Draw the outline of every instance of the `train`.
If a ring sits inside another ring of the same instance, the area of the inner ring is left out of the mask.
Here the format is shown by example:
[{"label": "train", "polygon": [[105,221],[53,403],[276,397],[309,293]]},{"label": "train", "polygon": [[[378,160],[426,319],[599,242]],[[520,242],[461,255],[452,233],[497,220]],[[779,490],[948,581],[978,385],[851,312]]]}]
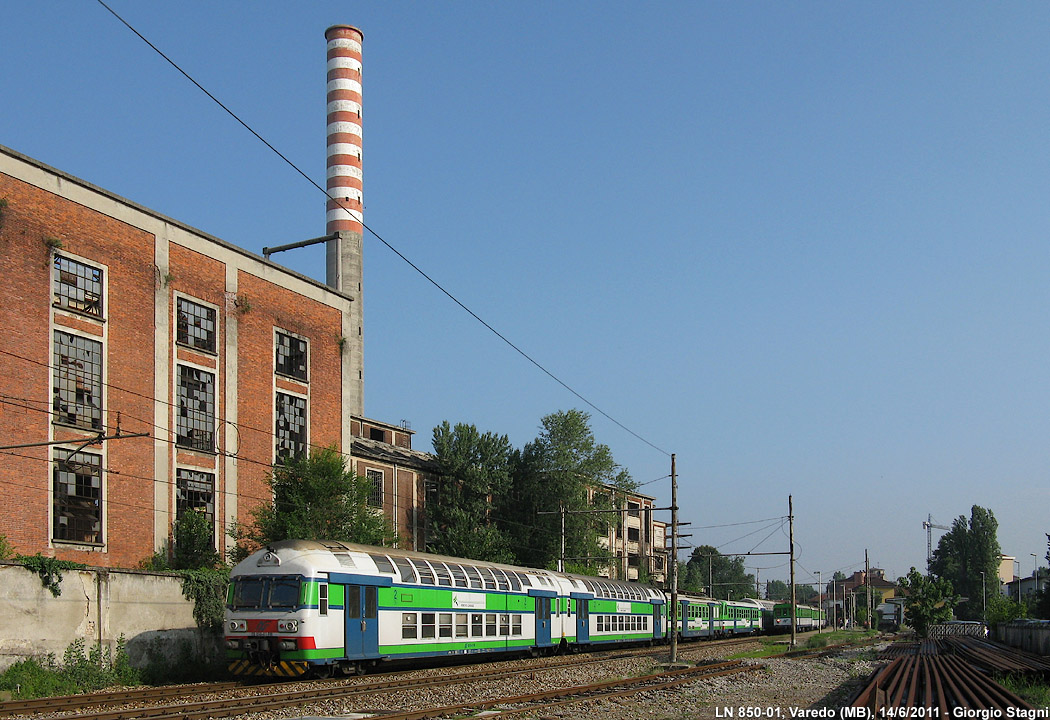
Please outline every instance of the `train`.
[{"label": "train", "polygon": [[[806,631],[827,626],[826,611],[809,605],[796,604],[795,611],[796,631]],[[790,632],[792,615],[790,603],[777,603],[773,608],[773,632]]]},{"label": "train", "polygon": [[[286,540],[263,547],[232,568],[223,627],[229,671],[236,676],[301,677],[364,673],[383,662],[479,654],[550,654],[614,644],[665,642],[668,636],[669,595],[652,585],[394,549],[328,541]],[[770,617],[761,600],[725,601],[679,594],[679,638],[688,639],[761,633]]]}]

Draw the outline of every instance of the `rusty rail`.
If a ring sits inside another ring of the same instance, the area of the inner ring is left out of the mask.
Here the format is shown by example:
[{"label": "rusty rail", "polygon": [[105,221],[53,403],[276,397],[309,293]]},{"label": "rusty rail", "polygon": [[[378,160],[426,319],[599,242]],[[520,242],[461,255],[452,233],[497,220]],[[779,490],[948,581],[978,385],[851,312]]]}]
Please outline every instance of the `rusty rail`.
[{"label": "rusty rail", "polygon": [[1005,710],[1009,708],[1035,709],[1031,705],[982,674],[970,664],[953,655],[925,653],[921,651],[915,654],[899,656],[875,672],[850,705],[854,707],[865,707],[874,712],[887,708],[938,708],[942,717],[950,717],[950,711],[956,708]]}]

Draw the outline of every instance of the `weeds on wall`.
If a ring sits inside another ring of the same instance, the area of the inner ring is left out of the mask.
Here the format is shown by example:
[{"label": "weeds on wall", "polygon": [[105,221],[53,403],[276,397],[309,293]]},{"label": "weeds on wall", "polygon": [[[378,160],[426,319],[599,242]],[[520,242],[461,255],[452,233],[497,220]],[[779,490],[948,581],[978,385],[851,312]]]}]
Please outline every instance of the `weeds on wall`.
[{"label": "weeds on wall", "polygon": [[193,616],[199,628],[206,631],[221,632],[223,623],[230,568],[224,566],[217,569],[182,570],[178,572],[183,581],[182,592],[185,597],[194,601]]},{"label": "weeds on wall", "polygon": [[83,640],[78,639],[66,648],[60,664],[53,653],[39,658],[29,658],[15,663],[0,675],[0,689],[11,693],[13,699],[28,699],[93,691],[116,685],[126,686],[141,684],[139,672],[131,666],[126,649],[125,637],[121,635],[114,651],[97,643],[88,650]]},{"label": "weeds on wall", "polygon": [[5,535],[0,534],[0,560],[9,560],[14,554],[13,547],[7,539]]},{"label": "weeds on wall", "polygon": [[2,231],[4,222],[5,212],[8,205],[8,201],[7,198],[0,198],[0,231]]},{"label": "weeds on wall", "polygon": [[87,568],[85,564],[61,560],[51,557],[46,557],[38,553],[32,556],[16,555],[15,560],[28,570],[38,574],[44,587],[49,590],[55,598],[61,595],[62,570],[77,570]]}]

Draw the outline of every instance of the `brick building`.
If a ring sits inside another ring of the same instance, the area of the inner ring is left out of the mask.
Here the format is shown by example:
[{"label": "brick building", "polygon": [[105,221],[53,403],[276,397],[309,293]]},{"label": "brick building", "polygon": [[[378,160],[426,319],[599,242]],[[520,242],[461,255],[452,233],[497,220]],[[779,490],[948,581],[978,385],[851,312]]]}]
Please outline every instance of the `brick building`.
[{"label": "brick building", "polygon": [[375,497],[410,545],[416,545],[424,456],[411,450],[411,432],[362,417],[363,369],[359,297],[336,290],[36,161],[0,145],[0,275],[9,291],[1,307],[0,444],[6,447],[0,463],[0,530],[19,553],[42,553],[97,565],[133,566],[164,545],[174,519],[188,508],[201,508],[213,519],[217,546],[225,550],[225,528],[269,494],[264,479],[275,459],[314,446],[333,446],[353,458],[355,469],[382,485]]}]

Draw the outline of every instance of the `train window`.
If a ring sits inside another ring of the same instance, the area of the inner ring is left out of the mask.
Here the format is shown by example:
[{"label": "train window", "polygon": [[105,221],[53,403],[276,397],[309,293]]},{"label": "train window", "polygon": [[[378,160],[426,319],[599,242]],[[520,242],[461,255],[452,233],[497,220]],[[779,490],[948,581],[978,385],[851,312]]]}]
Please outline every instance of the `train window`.
[{"label": "train window", "polygon": [[496,589],[496,581],[491,569],[482,566],[478,568],[484,581],[484,585],[485,589]]},{"label": "train window", "polygon": [[492,571],[495,577],[497,584],[499,590],[505,591],[509,591],[509,582],[504,572],[498,568],[492,568]]},{"label": "train window", "polygon": [[596,620],[597,632],[604,632],[604,616],[598,615]]},{"label": "train window", "polygon": [[472,566],[464,566],[469,583],[469,587],[473,589],[479,589],[483,588],[483,581],[477,568]]},{"label": "train window", "polygon": [[509,614],[499,614],[499,636],[509,636],[510,632],[510,618]]},{"label": "train window", "polygon": [[345,612],[347,618],[361,618],[361,601],[359,587],[351,585],[346,587],[345,598]]},{"label": "train window", "polygon": [[416,580],[416,574],[411,564],[404,558],[395,558],[394,561],[400,573],[402,583],[414,583]]},{"label": "train window", "polygon": [[232,604],[232,609],[243,608],[256,608],[261,605],[264,588],[264,584],[262,578],[243,578],[236,581],[234,585],[234,590]]},{"label": "train window", "polygon": [[469,636],[468,614],[456,614],[456,618],[455,633],[457,638],[464,638]]},{"label": "train window", "polygon": [[486,636],[493,637],[497,635],[497,631],[496,614],[485,614]]},{"label": "train window", "polygon": [[281,578],[270,580],[270,586],[268,596],[268,606],[271,608],[290,608],[299,605],[300,589],[300,583],[298,578]]},{"label": "train window", "polygon": [[420,581],[423,584],[434,585],[436,584],[432,570],[427,561],[411,559],[412,564],[418,572]]},{"label": "train window", "polygon": [[519,574],[513,571],[506,571],[507,577],[510,583],[511,589],[516,592],[521,592],[521,584],[519,578]]},{"label": "train window", "polygon": [[389,558],[383,555],[375,554],[369,554],[375,563],[379,572],[389,574],[394,574],[394,567]]},{"label": "train window", "polygon": [[468,587],[468,581],[463,567],[456,564],[449,563],[448,566],[453,578],[454,585],[457,587]]},{"label": "train window", "polygon": [[402,639],[413,639],[417,638],[418,631],[417,626],[417,613],[402,613]]},{"label": "train window", "polygon": [[367,586],[364,588],[365,600],[365,612],[363,616],[365,618],[377,618],[378,604],[378,588],[371,586]]},{"label": "train window", "polygon": [[435,613],[422,613],[421,616],[422,621],[421,628],[421,638],[427,639],[428,638],[433,639],[435,636]]},{"label": "train window", "polygon": [[511,616],[511,632],[512,636],[522,636],[522,616],[519,614],[515,614]]},{"label": "train window", "polygon": [[523,573],[516,573],[521,582],[522,587],[530,587],[532,584],[531,580],[527,574]]},{"label": "train window", "polygon": [[483,637],[483,615],[479,613],[471,613],[471,635],[474,637]]},{"label": "train window", "polygon": [[319,583],[318,587],[319,599],[319,615],[324,616],[328,614],[329,599],[328,594],[328,583]]},{"label": "train window", "polygon": [[583,584],[587,590],[593,593],[594,591],[594,587],[591,582],[587,580],[582,580]]},{"label": "train window", "polygon": [[451,575],[448,568],[444,563],[438,562],[434,562],[430,564],[433,566],[437,579],[437,585],[452,587]]},{"label": "train window", "polygon": [[439,638],[453,638],[452,613],[441,613],[439,616]]}]

